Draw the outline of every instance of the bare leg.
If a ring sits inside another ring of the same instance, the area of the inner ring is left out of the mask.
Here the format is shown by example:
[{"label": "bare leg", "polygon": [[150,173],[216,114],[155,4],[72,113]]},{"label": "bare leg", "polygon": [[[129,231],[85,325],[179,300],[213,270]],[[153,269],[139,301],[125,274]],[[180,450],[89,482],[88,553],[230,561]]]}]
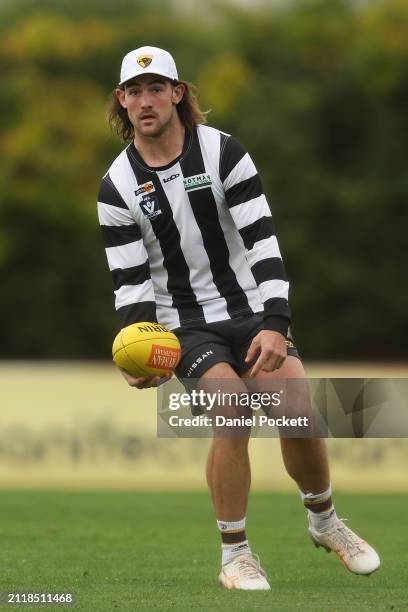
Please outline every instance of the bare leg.
[{"label": "bare leg", "polygon": [[[319,493],[328,489],[330,482],[330,477],[326,446],[324,440],[319,438],[281,438],[280,441],[283,460],[288,473],[296,482],[300,490],[306,493]],[[266,379],[303,379],[306,375],[301,361],[297,358],[289,355],[280,369],[270,373],[261,371],[257,376],[257,380]]]},{"label": "bare leg", "polygon": [[219,520],[230,521],[237,521],[245,517],[250,486],[250,468],[247,445],[249,441],[241,438],[231,438],[226,437],[214,439],[209,454],[207,464],[207,481],[211,494],[216,516]]},{"label": "bare leg", "polygon": [[323,439],[292,439],[286,438],[280,440],[283,460],[288,473],[296,482],[303,493],[320,493],[328,489],[330,482],[330,478],[326,447]]},{"label": "bare leg", "polygon": [[[225,521],[237,521],[245,517],[250,486],[250,466],[248,454],[248,443],[249,437],[226,437],[214,437],[209,454],[207,464],[207,482],[210,490],[217,519]],[[201,379],[205,385],[207,379],[236,379],[236,384],[240,386],[239,378],[228,363],[219,363],[208,370]],[[242,391],[246,389],[242,383]]]}]

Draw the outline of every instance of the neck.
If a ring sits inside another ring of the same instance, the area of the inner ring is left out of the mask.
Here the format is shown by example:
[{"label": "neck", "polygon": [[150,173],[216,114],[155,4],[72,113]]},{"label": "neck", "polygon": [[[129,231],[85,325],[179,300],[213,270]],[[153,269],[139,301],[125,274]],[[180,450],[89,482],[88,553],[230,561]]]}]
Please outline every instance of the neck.
[{"label": "neck", "polygon": [[151,167],[158,167],[167,165],[181,154],[183,149],[185,133],[185,129],[178,116],[173,120],[166,128],[163,132],[158,135],[152,136],[146,136],[139,134],[135,134],[134,141],[135,147],[147,165]]}]

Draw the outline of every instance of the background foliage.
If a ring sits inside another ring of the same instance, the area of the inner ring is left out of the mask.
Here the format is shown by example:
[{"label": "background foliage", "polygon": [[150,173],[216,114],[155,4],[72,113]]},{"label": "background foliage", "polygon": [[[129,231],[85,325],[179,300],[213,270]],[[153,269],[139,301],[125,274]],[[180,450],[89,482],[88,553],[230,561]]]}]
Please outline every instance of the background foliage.
[{"label": "background foliage", "polygon": [[403,0],[372,2],[361,6],[342,0],[325,0],[290,4],[283,9],[267,2],[248,9],[221,3],[200,3],[200,8],[186,10],[179,4],[122,0],[43,1],[4,0],[0,4],[0,67],[2,78],[0,93],[0,265],[2,298],[0,304],[0,357],[107,357],[116,326],[112,290],[96,217],[95,200],[101,176],[123,146],[109,131],[104,118],[109,93],[117,81],[121,58],[128,50],[147,43],[168,48],[176,58],[181,76],[198,84],[203,107],[212,109],[209,123],[237,136],[249,149],[261,173],[276,222],[281,248],[292,286],[291,300],[297,341],[302,354],[308,358],[406,358],[408,297],[406,278],[406,245],[408,177],[408,4]]}]

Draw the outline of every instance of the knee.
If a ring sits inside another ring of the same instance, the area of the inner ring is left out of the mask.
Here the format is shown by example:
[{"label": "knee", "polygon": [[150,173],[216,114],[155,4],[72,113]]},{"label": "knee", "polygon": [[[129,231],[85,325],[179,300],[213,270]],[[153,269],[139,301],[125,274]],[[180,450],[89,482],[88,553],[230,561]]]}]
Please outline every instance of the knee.
[{"label": "knee", "polygon": [[250,433],[245,431],[235,432],[234,435],[226,435],[213,438],[213,446],[215,450],[222,452],[228,452],[239,453],[247,451]]}]

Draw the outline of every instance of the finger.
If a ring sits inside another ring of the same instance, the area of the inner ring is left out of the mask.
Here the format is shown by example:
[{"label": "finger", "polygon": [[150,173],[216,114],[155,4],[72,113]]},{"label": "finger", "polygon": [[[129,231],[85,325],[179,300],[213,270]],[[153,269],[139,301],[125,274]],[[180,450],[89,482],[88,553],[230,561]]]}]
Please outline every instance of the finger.
[{"label": "finger", "polygon": [[122,373],[124,377],[131,386],[137,386],[141,385],[145,383],[147,379],[143,377],[135,377],[125,372]]},{"label": "finger", "polygon": [[157,383],[157,386],[160,386],[172,378],[172,377],[170,374],[169,376],[163,377],[161,377]]},{"label": "finger", "polygon": [[286,356],[282,358],[281,359],[276,367],[276,369],[280,369],[284,364],[286,359]]},{"label": "finger", "polygon": [[265,362],[262,369],[269,372],[275,371],[281,368],[283,365],[286,359],[286,355],[283,355],[278,353],[278,354],[272,356],[267,360]]},{"label": "finger", "polygon": [[263,358],[262,353],[252,368],[249,376],[253,378],[254,377],[263,369]]},{"label": "finger", "polygon": [[150,388],[157,387],[163,384],[169,380],[170,380],[171,376],[156,376],[145,379],[144,378],[145,381],[142,388]]},{"label": "finger", "polygon": [[256,355],[259,350],[259,342],[254,339],[251,343],[246,355],[245,362],[248,362],[252,360]]},{"label": "finger", "polygon": [[149,387],[150,385],[150,378],[135,378],[133,383],[128,383],[133,387],[135,387],[139,389],[144,389]]},{"label": "finger", "polygon": [[268,357],[269,358],[265,360],[263,367],[264,370],[269,371],[273,371],[278,368],[281,361],[281,356],[278,354],[274,354],[274,353]]}]

